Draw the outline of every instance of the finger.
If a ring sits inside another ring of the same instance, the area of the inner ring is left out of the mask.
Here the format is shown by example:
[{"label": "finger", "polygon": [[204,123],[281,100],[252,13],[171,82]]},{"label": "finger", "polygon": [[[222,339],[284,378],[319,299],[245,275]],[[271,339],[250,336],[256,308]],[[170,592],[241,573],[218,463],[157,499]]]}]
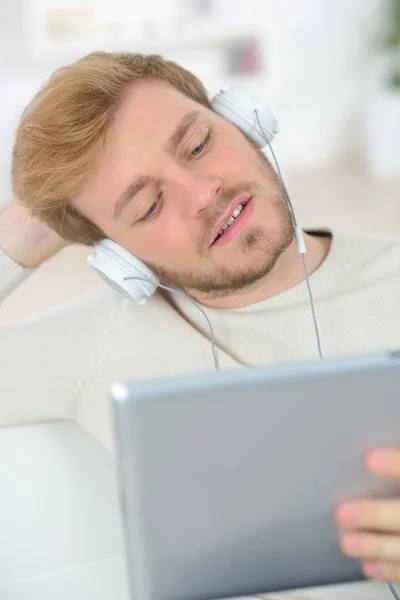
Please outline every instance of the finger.
[{"label": "finger", "polygon": [[396,535],[364,534],[346,532],[341,534],[340,539],[340,545],[342,550],[346,555],[354,558],[371,559],[375,561],[394,562],[400,562],[400,536]]},{"label": "finger", "polygon": [[400,564],[396,563],[384,562],[378,562],[366,561],[362,567],[363,572],[366,577],[370,579],[375,579],[385,581],[400,582]]},{"label": "finger", "polygon": [[335,519],[342,527],[353,529],[368,529],[391,532],[400,532],[400,500],[396,499],[390,499],[388,500],[367,500],[348,502],[341,505],[335,510]]},{"label": "finger", "polygon": [[400,479],[400,450],[396,449],[379,449],[368,454],[366,458],[366,466],[373,474],[387,477],[395,479]]}]

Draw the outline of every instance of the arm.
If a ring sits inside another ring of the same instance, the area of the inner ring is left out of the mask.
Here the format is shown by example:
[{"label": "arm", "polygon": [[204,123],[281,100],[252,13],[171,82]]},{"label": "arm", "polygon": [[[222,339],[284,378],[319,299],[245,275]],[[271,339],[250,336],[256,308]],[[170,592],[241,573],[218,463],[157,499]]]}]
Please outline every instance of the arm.
[{"label": "arm", "polygon": [[13,260],[4,252],[0,249],[0,303],[19,285],[35,270],[24,268]]},{"label": "arm", "polygon": [[[79,382],[82,377],[87,375],[88,366],[94,354],[98,338],[104,329],[111,307],[93,296],[88,299],[73,302],[35,318],[31,318],[16,326],[0,327],[0,426],[56,418],[68,418],[73,416],[76,405],[80,401]],[[23,208],[14,203],[0,214],[0,302],[40,264],[64,246],[65,242],[47,227],[30,218]]]},{"label": "arm", "polygon": [[28,276],[43,262],[60,250],[67,243],[45,225],[31,218],[23,207],[14,202],[0,214],[0,302],[8,295]]},{"label": "arm", "polygon": [[98,358],[98,353],[104,346],[113,319],[120,309],[119,299],[106,291],[79,299],[13,326],[0,328],[0,426],[4,426],[57,418],[71,418],[75,416],[86,390],[86,386],[90,385],[92,373]]}]

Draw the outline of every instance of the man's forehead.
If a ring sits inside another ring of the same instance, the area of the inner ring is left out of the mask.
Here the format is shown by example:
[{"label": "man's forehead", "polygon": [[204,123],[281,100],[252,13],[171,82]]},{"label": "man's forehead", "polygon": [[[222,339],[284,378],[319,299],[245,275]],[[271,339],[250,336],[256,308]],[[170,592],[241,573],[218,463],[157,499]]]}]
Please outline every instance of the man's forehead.
[{"label": "man's forehead", "polygon": [[206,112],[206,108],[184,94],[169,84],[157,81],[149,81],[134,85],[128,91],[122,103],[119,111],[119,115],[116,115],[116,123],[119,120],[129,120],[139,126],[149,122],[163,129],[178,119],[184,116],[184,114],[195,110],[199,112]]}]

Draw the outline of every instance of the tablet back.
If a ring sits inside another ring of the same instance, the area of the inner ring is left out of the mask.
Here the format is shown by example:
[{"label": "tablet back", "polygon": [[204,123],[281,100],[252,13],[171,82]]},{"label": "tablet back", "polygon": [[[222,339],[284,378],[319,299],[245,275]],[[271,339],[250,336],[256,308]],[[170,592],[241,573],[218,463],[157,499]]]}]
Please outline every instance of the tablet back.
[{"label": "tablet back", "polygon": [[363,461],[366,451],[381,446],[400,445],[400,356],[393,355],[350,360],[329,360],[321,363],[232,371],[199,377],[116,385],[112,387],[132,596],[144,600],[179,600],[210,599],[271,592],[310,586],[352,581],[362,578],[358,563],[343,556],[338,547],[338,532],[332,516],[336,502],[353,497],[400,494],[400,485],[373,478],[364,470]]}]

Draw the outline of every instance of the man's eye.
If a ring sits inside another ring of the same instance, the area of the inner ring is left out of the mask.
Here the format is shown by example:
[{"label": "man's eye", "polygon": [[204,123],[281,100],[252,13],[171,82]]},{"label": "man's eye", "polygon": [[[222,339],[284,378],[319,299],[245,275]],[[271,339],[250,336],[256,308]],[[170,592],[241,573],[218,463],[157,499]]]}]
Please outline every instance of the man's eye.
[{"label": "man's eye", "polygon": [[202,142],[195,147],[190,153],[190,157],[195,158],[202,154],[204,151],[210,144],[212,136],[212,132],[213,131],[209,130],[205,138]]},{"label": "man's eye", "polygon": [[158,204],[158,200],[155,200],[146,214],[146,216],[150,216],[156,211]]},{"label": "man's eye", "polygon": [[205,142],[203,142],[197,146],[194,150],[192,150],[191,154],[192,156],[196,156],[201,153],[204,149],[205,145]]},{"label": "man's eye", "polygon": [[153,216],[158,212],[160,212],[160,208],[159,207],[162,200],[163,193],[160,193],[151,205],[149,209],[143,217],[136,222],[144,222]]}]

